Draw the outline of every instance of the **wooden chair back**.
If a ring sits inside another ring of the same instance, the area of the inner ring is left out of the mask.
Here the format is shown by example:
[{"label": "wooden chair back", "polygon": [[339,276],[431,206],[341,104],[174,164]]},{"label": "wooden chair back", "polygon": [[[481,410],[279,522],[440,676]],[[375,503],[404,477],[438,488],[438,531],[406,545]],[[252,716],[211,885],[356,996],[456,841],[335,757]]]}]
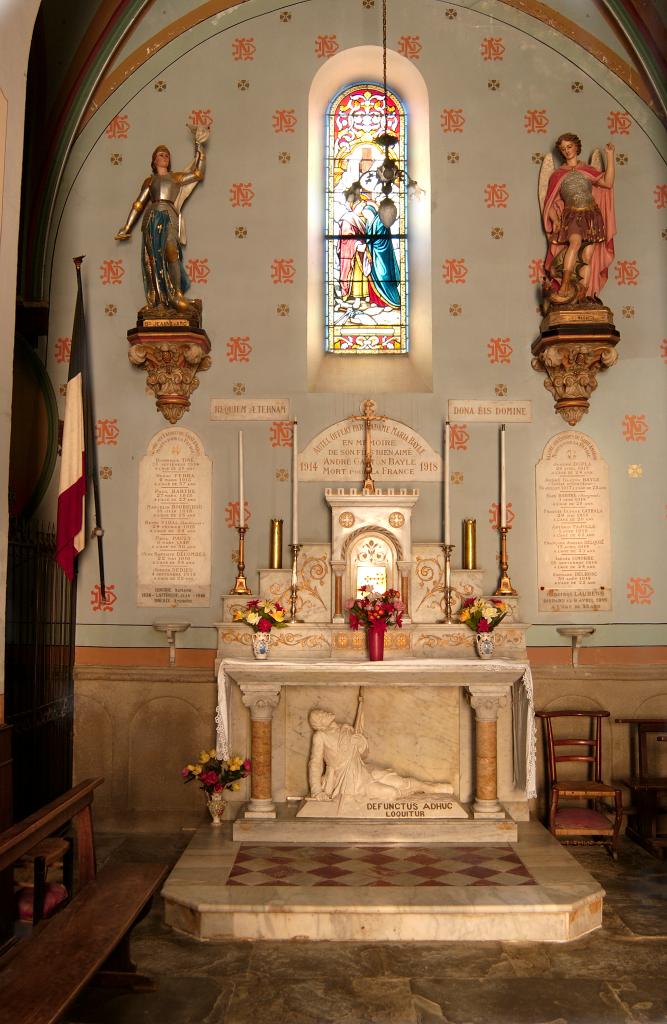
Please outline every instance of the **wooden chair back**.
[{"label": "wooden chair back", "polygon": [[[602,783],[602,750],[601,733],[602,719],[610,716],[609,710],[597,710],[593,711],[569,710],[545,711],[537,711],[535,716],[544,720],[546,727],[547,761],[550,785],[558,783],[558,765],[563,762],[572,763],[582,763],[590,766],[591,781]],[[553,721],[560,718],[569,719],[577,718],[590,720],[590,734],[588,738],[554,735]],[[574,748],[580,752],[558,753],[562,748]]]}]

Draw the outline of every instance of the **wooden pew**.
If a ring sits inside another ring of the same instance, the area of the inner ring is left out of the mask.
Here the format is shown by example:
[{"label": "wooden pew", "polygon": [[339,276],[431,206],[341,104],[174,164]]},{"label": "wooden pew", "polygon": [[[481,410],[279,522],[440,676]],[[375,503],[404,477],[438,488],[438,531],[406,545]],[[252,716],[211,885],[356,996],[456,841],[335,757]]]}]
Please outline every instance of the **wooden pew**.
[{"label": "wooden pew", "polygon": [[16,1024],[55,1024],[89,981],[150,992],[155,987],[151,979],[137,973],[129,955],[129,940],[131,929],[148,911],[152,897],[161,886],[169,871],[168,866],[157,864],[119,864],[106,867],[74,897],[72,901],[52,919],[41,923],[30,938],[16,945],[7,967],[0,971],[0,1019]]},{"label": "wooden pew", "polygon": [[73,897],[55,916],[34,928],[30,937],[15,944],[0,962],[0,1020],[18,1024],[50,1024],[58,1020],[89,981],[146,991],[154,988],[151,979],[137,973],[128,953],[131,929],[148,912],[154,895],[161,887],[169,871],[168,865],[159,864],[126,864],[110,865],[97,874],[93,839],[92,804],[94,790],[104,780],[97,778],[84,781],[43,808],[0,834],[0,871],[9,867],[43,840],[71,821],[74,833],[75,890]]}]

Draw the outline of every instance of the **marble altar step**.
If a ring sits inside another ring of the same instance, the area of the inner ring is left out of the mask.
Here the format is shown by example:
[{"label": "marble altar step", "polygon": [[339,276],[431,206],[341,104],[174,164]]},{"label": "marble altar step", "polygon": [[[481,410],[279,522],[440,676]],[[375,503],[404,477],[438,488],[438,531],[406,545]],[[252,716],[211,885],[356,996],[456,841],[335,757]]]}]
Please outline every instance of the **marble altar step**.
[{"label": "marble altar step", "polygon": [[424,841],[409,844],[292,844],[233,841],[231,820],[220,827],[201,826],[164,885],[165,920],[168,925],[201,940],[242,939],[292,939],[362,941],[474,940],[569,941],[601,926],[604,890],[542,826],[535,822],[520,823],[517,843],[446,845]]},{"label": "marble altar step", "polygon": [[237,842],[319,844],[361,843],[368,844],[461,843],[479,843],[516,842],[518,835],[516,822],[504,811],[502,819],[473,818],[414,820],[332,819],[295,817],[300,802],[276,804],[277,817],[273,819],[242,818],[243,808],[233,824],[232,838]]}]

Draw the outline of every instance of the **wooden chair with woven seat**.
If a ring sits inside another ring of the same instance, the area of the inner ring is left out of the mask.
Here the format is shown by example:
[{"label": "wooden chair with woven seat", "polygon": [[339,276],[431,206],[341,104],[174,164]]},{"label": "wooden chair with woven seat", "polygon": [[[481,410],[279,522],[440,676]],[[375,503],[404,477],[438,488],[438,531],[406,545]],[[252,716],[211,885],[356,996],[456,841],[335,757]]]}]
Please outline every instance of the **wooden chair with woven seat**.
[{"label": "wooden chair with woven seat", "polygon": [[[623,814],[621,789],[602,782],[602,720],[611,716],[607,710],[557,710],[553,711],[537,711],[535,716],[544,720],[546,729],[547,767],[550,792],[548,826],[552,834],[566,845],[605,845],[613,859],[617,859],[617,845]],[[572,719],[588,720],[588,735],[578,736],[555,734],[553,724],[558,719],[568,720],[568,727],[573,724]],[[586,777],[581,779],[558,777],[558,768],[563,763],[587,765]],[[614,817],[612,821],[602,809],[604,800],[613,800]],[[584,807],[561,801],[584,801]]]}]

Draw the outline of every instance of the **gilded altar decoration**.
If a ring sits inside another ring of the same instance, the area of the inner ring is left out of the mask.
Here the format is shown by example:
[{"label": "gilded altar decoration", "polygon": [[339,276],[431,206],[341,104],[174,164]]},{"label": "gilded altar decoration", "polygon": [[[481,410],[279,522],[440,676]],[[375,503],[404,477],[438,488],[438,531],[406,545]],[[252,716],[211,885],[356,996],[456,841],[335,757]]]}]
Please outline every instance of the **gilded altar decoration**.
[{"label": "gilded altar decoration", "polygon": [[120,242],[127,242],[141,214],[141,269],[146,301],[138,313],[137,326],[128,332],[129,359],[132,364],[147,371],[148,385],[155,395],[158,409],[172,425],[189,409],[191,395],[198,385],[197,372],[210,368],[210,340],[201,327],[202,305],[200,300],[185,298],[191,284],[182,256],[187,237],[181,208],[194,189],[204,179],[205,167],[204,146],[210,131],[201,125],[191,128],[195,152],[193,161],[184,171],[172,171],[170,150],[162,144],[156,147],[151,158],[151,175],[145,179],[123,226],[114,237]]},{"label": "gilded altar decoration", "polygon": [[580,159],[581,141],[574,133],[565,133],[557,139],[556,146],[562,158],[562,165],[556,169],[551,152],[543,159],[539,181],[539,198],[543,225],[547,238],[543,285],[543,318],[539,337],[532,345],[532,368],[547,375],[545,386],[555,398],[555,410],[573,427],[588,410],[590,396],[597,386],[597,373],[618,361],[615,347],[619,340],[611,312],[600,300],[599,295],[607,281],[609,270],[614,258],[614,237],[616,230],[613,189],[615,173],[615,151],[612,143],[606,144],[604,162],[598,149],[594,151],[588,164]]}]

